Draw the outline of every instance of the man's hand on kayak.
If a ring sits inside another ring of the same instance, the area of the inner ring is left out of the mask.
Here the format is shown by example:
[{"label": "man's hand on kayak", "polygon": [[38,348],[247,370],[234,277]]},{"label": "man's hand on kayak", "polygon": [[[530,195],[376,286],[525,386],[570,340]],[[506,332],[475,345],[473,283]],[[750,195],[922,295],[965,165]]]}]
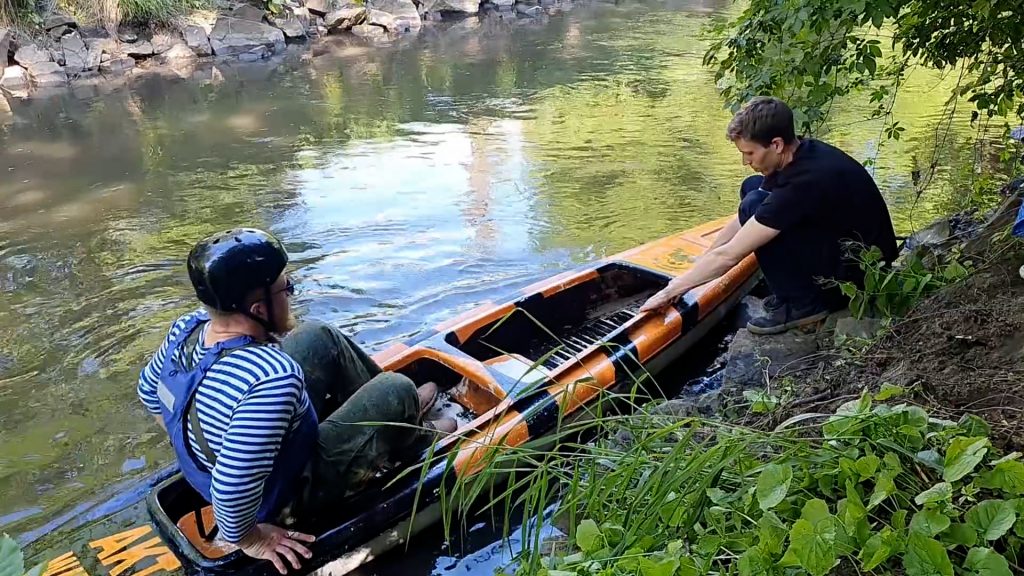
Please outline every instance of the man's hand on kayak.
[{"label": "man's hand on kayak", "polygon": [[239,548],[246,554],[254,558],[268,560],[272,562],[279,573],[283,575],[287,573],[287,567],[282,559],[286,559],[293,569],[301,568],[297,553],[308,560],[313,554],[302,542],[310,543],[316,540],[314,536],[292,531],[287,531],[279,527],[269,524],[262,523],[254,526],[238,544]]},{"label": "man's hand on kayak", "polygon": [[640,308],[641,313],[662,309],[674,303],[680,297],[688,291],[687,287],[674,281],[669,283],[666,287],[649,298]]}]

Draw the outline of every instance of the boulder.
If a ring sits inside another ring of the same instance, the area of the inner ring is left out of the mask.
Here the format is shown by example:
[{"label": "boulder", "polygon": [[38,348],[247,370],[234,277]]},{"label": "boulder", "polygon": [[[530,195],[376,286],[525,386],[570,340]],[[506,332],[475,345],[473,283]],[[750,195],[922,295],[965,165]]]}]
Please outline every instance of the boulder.
[{"label": "boulder", "polygon": [[90,66],[89,50],[85,43],[77,34],[65,36],[61,41],[61,47],[64,55],[65,63],[65,73],[73,75],[78,74],[84,71],[95,68],[97,66]]},{"label": "boulder", "polygon": [[152,39],[151,42],[154,54],[157,55],[165,53],[173,47],[182,44],[181,38],[167,34],[155,34]]},{"label": "boulder", "polygon": [[[395,26],[387,28],[390,32],[400,33],[418,30],[423,24],[416,6],[412,0],[373,0],[367,2],[367,8],[389,14],[394,18]],[[374,23],[368,19],[369,23]]]},{"label": "boulder", "polygon": [[25,67],[44,62],[48,62],[52,61],[52,57],[49,51],[41,48],[34,44],[28,44],[18,49],[13,59],[19,64]]},{"label": "boulder", "polygon": [[168,68],[175,73],[183,78],[191,76],[194,71],[195,63],[199,57],[184,43],[180,43],[173,46],[163,53],[156,56],[153,61],[160,65]]},{"label": "boulder", "polygon": [[307,0],[305,7],[309,12],[316,15],[323,16],[332,11],[335,3],[331,0]]},{"label": "boulder", "polygon": [[366,13],[365,23],[371,25],[383,28],[389,32],[397,32],[398,25],[394,17],[390,14],[379,10],[369,9]]},{"label": "boulder", "polygon": [[479,0],[425,0],[420,5],[420,9],[429,13],[452,12],[471,14],[476,14],[479,10],[480,3]]},{"label": "boulder", "polygon": [[213,52],[208,34],[203,28],[193,25],[188,25],[183,30],[183,36],[188,47],[198,56],[202,57],[211,56]]},{"label": "boulder", "polygon": [[282,31],[286,39],[299,40],[306,38],[306,29],[296,16],[289,16],[286,18],[276,18],[272,20],[273,25]]},{"label": "boulder", "polygon": [[515,11],[518,13],[531,18],[539,18],[545,14],[544,9],[540,6],[531,6],[520,3],[515,4]]},{"label": "boulder", "polygon": [[53,40],[59,41],[64,35],[72,33],[74,29],[70,27],[66,26],[59,26],[48,31],[48,33]]},{"label": "boulder", "polygon": [[373,41],[380,41],[388,39],[388,34],[386,29],[378,26],[366,24],[352,26],[351,33],[359,37]]},{"label": "boulder", "polygon": [[6,66],[13,36],[10,30],[6,28],[0,27],[0,64]]},{"label": "boulder", "polygon": [[[93,70],[99,68],[101,63],[110,59],[109,55],[113,53],[118,49],[115,41],[109,38],[92,38],[84,41],[88,49],[88,55],[85,70]],[[106,59],[103,58],[106,54]]]},{"label": "boulder", "polygon": [[233,56],[248,53],[261,47],[266,47],[270,53],[281,51],[285,48],[285,38],[282,31],[266,24],[226,17],[221,17],[217,21],[210,37],[211,46],[215,55],[220,56]]},{"label": "boulder", "polygon": [[729,347],[728,356],[723,378],[723,388],[741,390],[762,387],[766,384],[765,378],[773,378],[781,372],[792,373],[808,366],[812,363],[805,360],[817,352],[818,348],[816,334],[806,334],[798,330],[793,330],[779,335],[763,336],[755,336],[745,329],[737,332]]},{"label": "boulder", "polygon": [[45,19],[43,25],[44,30],[49,31],[60,27],[77,28],[78,26],[75,20],[66,15],[60,14],[53,14]]},{"label": "boulder", "polygon": [[307,7],[295,7],[290,9],[291,16],[298,20],[303,27],[307,29],[311,26],[312,16]]},{"label": "boulder", "polygon": [[123,55],[113,56],[109,59],[101,63],[100,68],[103,72],[107,72],[118,73],[127,71],[135,67],[135,60],[129,56]]},{"label": "boulder", "polygon": [[29,86],[29,78],[26,70],[20,66],[15,65],[5,67],[3,71],[2,77],[0,77],[0,88],[9,91],[15,91],[24,89]]},{"label": "boulder", "polygon": [[257,46],[248,51],[238,55],[238,59],[242,62],[253,62],[264,59],[269,58],[272,52],[266,46]]},{"label": "boulder", "polygon": [[28,67],[28,70],[34,84],[38,87],[53,87],[67,85],[68,78],[64,70],[55,62],[47,61],[45,62],[39,62]]},{"label": "boulder", "polygon": [[241,5],[231,12],[231,17],[254,22],[262,22],[266,15],[266,12],[254,6],[246,4],[247,5]]},{"label": "boulder", "polygon": [[49,50],[51,57],[51,61],[55,62],[62,67],[65,63],[64,53],[59,48],[55,48]]},{"label": "boulder", "polygon": [[354,26],[363,23],[367,17],[367,12],[365,8],[353,3],[333,11],[324,17],[324,25],[330,30],[338,29],[343,30],[349,30]]},{"label": "boulder", "polygon": [[142,41],[124,46],[122,52],[127,55],[137,58],[145,58],[154,55],[155,51],[151,41]]}]

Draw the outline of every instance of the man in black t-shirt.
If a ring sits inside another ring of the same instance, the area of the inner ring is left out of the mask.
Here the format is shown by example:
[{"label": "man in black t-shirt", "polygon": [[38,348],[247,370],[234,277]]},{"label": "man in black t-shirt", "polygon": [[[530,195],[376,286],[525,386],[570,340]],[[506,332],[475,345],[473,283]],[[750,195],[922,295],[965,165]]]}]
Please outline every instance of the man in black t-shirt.
[{"label": "man in black t-shirt", "polygon": [[667,287],[647,300],[641,311],[654,310],[669,305],[685,292],[721,276],[748,255],[754,252],[773,296],[765,299],[766,316],[751,319],[747,329],[756,334],[773,334],[820,320],[846,304],[836,285],[827,280],[863,282],[863,272],[850,252],[873,246],[879,248],[888,263],[897,257],[896,239],[887,206],[869,173],[860,163],[833,146],[813,139],[800,140],[795,135],[792,111],[785,103],[775,98],[757,97],[747,104],[730,123],[726,133],[743,155],[743,163],[761,174],[747,178],[741,187],[738,216],[721,231],[712,246],[690,270],[672,280]]}]

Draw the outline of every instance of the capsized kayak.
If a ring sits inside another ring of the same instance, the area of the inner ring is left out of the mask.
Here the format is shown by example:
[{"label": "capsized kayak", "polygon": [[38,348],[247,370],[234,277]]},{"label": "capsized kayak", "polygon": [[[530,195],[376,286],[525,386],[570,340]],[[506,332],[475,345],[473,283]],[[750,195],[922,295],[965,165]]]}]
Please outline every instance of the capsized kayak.
[{"label": "capsized kayak", "polygon": [[[690,292],[674,306],[658,313],[638,314],[640,305],[703,254],[729,219],[722,219],[639,246],[530,285],[505,302],[488,302],[407,341],[391,345],[373,357],[384,370],[402,372],[418,384],[432,380],[447,392],[446,410],[461,423],[456,434],[437,443],[428,469],[411,474],[387,474],[328,513],[320,525],[296,527],[318,536],[311,546],[313,558],[304,562],[302,572],[339,576],[404,542],[406,538],[440,519],[439,490],[443,484],[480,473],[492,451],[546,437],[555,431],[561,420],[578,416],[604,392],[632,385],[643,373],[655,376],[705,335],[760,279],[754,256],[745,259],[719,279]],[[266,575],[277,574],[270,562],[252,559],[228,543],[217,540],[212,510],[178,473],[154,485],[145,502],[152,522],[92,542],[99,563],[111,569],[112,576],[148,575],[182,568],[188,574],[221,575],[227,574]],[[62,565],[76,558],[70,553],[60,558]],[[52,576],[63,576],[64,571],[48,572]]]}]

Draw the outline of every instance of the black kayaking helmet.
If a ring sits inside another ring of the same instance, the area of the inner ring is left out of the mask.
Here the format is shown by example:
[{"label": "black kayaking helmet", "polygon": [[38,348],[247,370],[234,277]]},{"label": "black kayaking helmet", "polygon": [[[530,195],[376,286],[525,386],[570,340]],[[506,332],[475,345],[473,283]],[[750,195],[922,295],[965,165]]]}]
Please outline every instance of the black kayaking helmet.
[{"label": "black kayaking helmet", "polygon": [[198,242],[189,253],[187,264],[189,276],[199,300],[212,309],[225,312],[238,312],[257,320],[269,331],[273,332],[272,320],[267,321],[252,314],[249,310],[250,303],[248,299],[254,290],[263,289],[265,302],[273,319],[270,288],[284,270],[289,260],[288,255],[280,241],[271,234],[254,228],[238,228],[215,234]]}]

